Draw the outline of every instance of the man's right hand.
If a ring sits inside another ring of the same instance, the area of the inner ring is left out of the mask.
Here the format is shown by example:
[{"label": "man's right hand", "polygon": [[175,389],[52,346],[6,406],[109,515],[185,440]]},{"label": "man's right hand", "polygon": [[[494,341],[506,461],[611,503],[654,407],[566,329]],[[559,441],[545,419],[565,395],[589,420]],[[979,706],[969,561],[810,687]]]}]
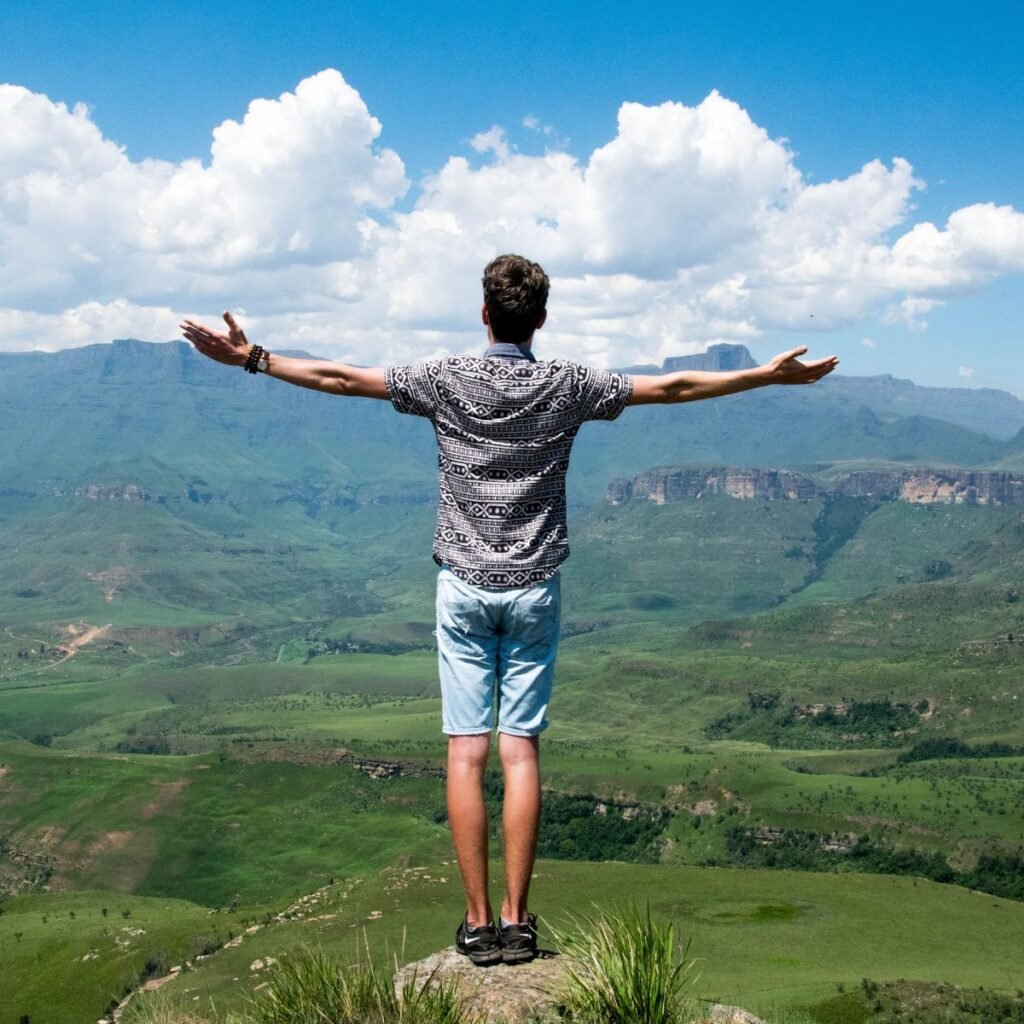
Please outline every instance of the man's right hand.
[{"label": "man's right hand", "polygon": [[832,355],[819,360],[800,362],[797,357],[807,352],[807,346],[801,346],[778,355],[759,369],[764,372],[767,384],[806,384],[816,382],[838,366],[838,357]]}]

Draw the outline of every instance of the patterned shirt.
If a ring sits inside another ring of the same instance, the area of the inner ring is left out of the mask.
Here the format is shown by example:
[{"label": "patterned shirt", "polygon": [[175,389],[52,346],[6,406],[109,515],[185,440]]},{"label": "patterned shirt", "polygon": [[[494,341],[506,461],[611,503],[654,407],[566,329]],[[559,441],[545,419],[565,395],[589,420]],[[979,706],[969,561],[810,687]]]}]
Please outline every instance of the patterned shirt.
[{"label": "patterned shirt", "polygon": [[439,448],[439,505],[432,557],[469,583],[486,588],[507,589],[529,586],[551,577],[568,555],[565,483],[572,443],[583,421],[618,418],[632,394],[632,378],[565,360],[537,361],[527,347],[498,342],[489,346],[486,357],[452,356],[386,369],[387,392],[397,412],[427,417],[433,423]]}]

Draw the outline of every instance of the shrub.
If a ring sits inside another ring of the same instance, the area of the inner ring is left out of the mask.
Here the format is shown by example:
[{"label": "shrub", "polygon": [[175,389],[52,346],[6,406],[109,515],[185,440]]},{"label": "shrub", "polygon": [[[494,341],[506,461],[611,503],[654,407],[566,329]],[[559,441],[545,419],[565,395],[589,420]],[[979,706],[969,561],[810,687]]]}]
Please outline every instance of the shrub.
[{"label": "shrub", "polygon": [[192,937],[193,956],[207,956],[219,950],[223,945],[223,941],[218,937],[195,933]]},{"label": "shrub", "polygon": [[141,971],[140,980],[144,982],[148,979],[167,975],[170,971],[171,961],[169,953],[164,949],[158,949],[151,953]]},{"label": "shrub", "polygon": [[686,959],[690,942],[680,951],[672,923],[655,921],[648,906],[642,911],[632,906],[623,912],[573,919],[572,931],[555,931],[556,942],[567,958],[565,989],[560,995],[574,1024],[677,1024],[700,1017],[695,998],[687,991],[697,979],[692,971],[696,961]]}]

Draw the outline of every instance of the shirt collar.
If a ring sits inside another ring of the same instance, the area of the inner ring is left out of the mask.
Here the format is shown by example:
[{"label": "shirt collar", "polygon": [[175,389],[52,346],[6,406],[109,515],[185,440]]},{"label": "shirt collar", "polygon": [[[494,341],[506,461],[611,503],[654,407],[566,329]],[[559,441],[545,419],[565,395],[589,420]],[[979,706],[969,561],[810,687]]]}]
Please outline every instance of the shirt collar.
[{"label": "shirt collar", "polygon": [[485,353],[485,358],[500,358],[523,359],[536,363],[536,358],[529,347],[505,342],[496,342],[489,345]]}]

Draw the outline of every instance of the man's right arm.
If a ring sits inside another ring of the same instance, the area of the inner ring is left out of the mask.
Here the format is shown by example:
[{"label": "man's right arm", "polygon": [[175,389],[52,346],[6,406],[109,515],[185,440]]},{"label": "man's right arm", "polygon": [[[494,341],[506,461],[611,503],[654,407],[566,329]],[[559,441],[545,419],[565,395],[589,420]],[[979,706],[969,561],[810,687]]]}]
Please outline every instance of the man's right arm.
[{"label": "man's right arm", "polygon": [[388,399],[384,367],[366,368],[325,360],[310,360],[271,354],[268,361],[267,375],[295,385],[336,395],[382,399]]},{"label": "man's right arm", "polygon": [[[303,359],[268,353],[267,375],[298,386],[342,396],[388,399],[384,368],[363,368],[326,360]],[[245,337],[244,333],[230,313],[225,312],[224,319],[230,329],[227,333],[216,331],[187,319],[180,325],[184,335],[202,354],[225,365],[244,367],[252,347]]]},{"label": "man's right arm", "polygon": [[805,345],[781,354],[762,366],[736,371],[682,371],[650,376],[638,375],[632,377],[633,389],[628,404],[667,404],[693,401],[723,396],[774,384],[806,384],[815,382],[833,370],[838,363],[838,357],[830,356],[816,361],[800,362],[796,357],[807,351]]}]

